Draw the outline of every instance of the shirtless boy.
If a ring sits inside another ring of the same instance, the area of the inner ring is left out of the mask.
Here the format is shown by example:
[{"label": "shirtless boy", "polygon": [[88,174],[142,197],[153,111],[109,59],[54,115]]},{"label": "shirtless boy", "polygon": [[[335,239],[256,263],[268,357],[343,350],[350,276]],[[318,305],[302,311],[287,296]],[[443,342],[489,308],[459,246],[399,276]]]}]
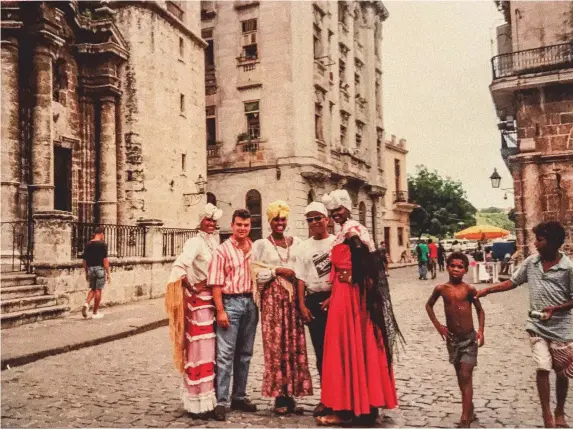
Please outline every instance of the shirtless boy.
[{"label": "shirtless boy", "polygon": [[[474,299],[477,293],[475,288],[463,282],[463,276],[467,271],[469,263],[467,256],[458,252],[454,252],[447,258],[447,270],[449,274],[449,282],[445,284],[436,286],[426,305],[426,309],[433,324],[441,336],[446,342],[449,355],[449,360],[454,366],[462,396],[462,413],[460,422],[458,427],[468,427],[475,418],[472,400],[473,394],[473,384],[472,380],[473,370],[477,363],[478,344],[480,348],[484,343],[484,334],[485,314],[478,299]],[[440,324],[436,317],[433,307],[440,296],[443,300],[447,326]],[[472,302],[475,307],[479,322],[479,331],[475,333],[472,315]]]}]

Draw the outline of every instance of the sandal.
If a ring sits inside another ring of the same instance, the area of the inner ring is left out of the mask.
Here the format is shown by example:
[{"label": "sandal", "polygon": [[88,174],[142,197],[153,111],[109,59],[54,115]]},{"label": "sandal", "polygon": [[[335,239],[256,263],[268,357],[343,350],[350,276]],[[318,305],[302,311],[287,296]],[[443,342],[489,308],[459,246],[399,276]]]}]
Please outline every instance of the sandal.
[{"label": "sandal", "polygon": [[337,415],[336,414],[332,414],[332,415],[321,416],[316,419],[318,425],[323,426],[339,426],[348,425],[352,423],[352,419],[345,420],[341,418]]}]

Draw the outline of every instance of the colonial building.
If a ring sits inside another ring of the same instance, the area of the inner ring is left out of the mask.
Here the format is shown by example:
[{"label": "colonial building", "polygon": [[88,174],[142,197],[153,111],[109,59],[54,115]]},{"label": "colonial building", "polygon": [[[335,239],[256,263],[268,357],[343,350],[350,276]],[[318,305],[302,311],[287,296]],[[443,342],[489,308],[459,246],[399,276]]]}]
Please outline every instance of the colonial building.
[{"label": "colonial building", "polygon": [[[195,228],[197,204],[206,197],[197,188],[206,176],[205,135],[204,50],[206,43],[200,38],[200,4],[195,2],[153,1],[144,2],[72,1],[53,2],[2,1],[1,21],[2,89],[2,183],[2,270],[10,269],[10,259],[27,259],[26,270],[48,278],[48,284],[63,274],[70,276],[79,263],[80,248],[95,224],[105,224],[111,255],[118,258],[127,256],[150,257],[144,230],[136,230],[138,220],[153,219],[155,225]],[[149,294],[149,281],[132,279],[114,286],[109,292],[117,302]],[[70,282],[58,280],[56,292],[65,293],[73,305],[85,292],[74,277],[83,275],[76,269]]]},{"label": "colonial building", "polygon": [[558,220],[565,225],[568,233],[565,249],[571,255],[573,241],[573,4],[569,2],[532,2],[502,1],[497,3],[506,21],[497,28],[498,55],[492,58],[493,79],[490,90],[500,122],[502,155],[511,173],[515,199],[517,245],[527,254],[535,252],[532,228],[540,222],[553,219]]},{"label": "colonial building", "polygon": [[[259,238],[270,232],[263,210],[275,199],[285,199],[291,206],[290,232],[303,237],[309,233],[302,211],[308,202],[320,199],[324,193],[343,185],[349,190],[354,202],[354,217],[367,226],[377,242],[381,241],[386,188],[384,131],[382,101],[382,26],[389,14],[381,1],[352,1],[276,2],[240,1],[224,2],[202,1],[202,35],[209,45],[206,51],[206,115],[209,188],[209,197],[223,207],[246,207],[254,212],[252,238]],[[222,228],[229,228],[231,214],[229,210],[221,222]]]},{"label": "colonial building", "polygon": [[417,205],[409,202],[406,169],[406,156],[408,152],[405,139],[397,139],[395,135],[392,135],[390,140],[385,141],[385,155],[384,159],[385,165],[384,169],[387,181],[387,191],[384,197],[383,222],[384,233],[383,238],[392,261],[398,262],[404,249],[409,251],[410,226],[409,215]]}]

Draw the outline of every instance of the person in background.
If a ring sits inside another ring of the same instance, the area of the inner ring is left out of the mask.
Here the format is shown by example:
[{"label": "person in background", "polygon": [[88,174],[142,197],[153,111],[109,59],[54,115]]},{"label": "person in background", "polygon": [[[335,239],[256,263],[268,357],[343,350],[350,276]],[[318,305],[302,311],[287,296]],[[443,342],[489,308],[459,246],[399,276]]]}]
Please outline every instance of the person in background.
[{"label": "person in background", "polygon": [[380,248],[378,248],[378,252],[380,253],[381,261],[383,262],[384,266],[384,270],[387,277],[389,276],[389,257],[385,241],[381,241],[383,242],[380,242]]},{"label": "person in background", "polygon": [[170,336],[173,346],[175,368],[182,374],[181,398],[185,411],[200,419],[208,419],[217,403],[214,386],[215,368],[215,351],[214,308],[211,289],[207,285],[207,277],[214,250],[219,246],[219,236],[215,231],[217,220],[221,218],[223,212],[209,202],[199,215],[199,233],[185,242],[182,252],[174,262],[168,282],[165,297],[166,309],[169,316]]},{"label": "person in background", "polygon": [[[569,384],[569,379],[573,378],[573,264],[569,258],[560,251],[566,236],[565,230],[559,222],[549,221],[537,225],[533,230],[536,237],[535,244],[538,254],[528,257],[514,274],[511,279],[478,291],[476,298],[485,297],[490,294],[507,291],[527,283],[529,288],[530,316],[525,327],[529,337],[534,360],[537,366],[536,379],[544,426],[548,428],[568,428],[565,412],[565,405]],[[550,373],[553,369],[556,375],[556,406],[553,416],[550,405]]]},{"label": "person in background", "polygon": [[430,271],[431,275],[431,279],[435,279],[437,274],[436,273],[437,262],[438,254],[438,249],[436,245],[431,238],[428,241],[429,256],[428,261],[428,267]]},{"label": "person in background", "polygon": [[98,311],[101,301],[102,291],[106,283],[111,281],[109,262],[107,256],[108,250],[107,245],[104,241],[104,232],[102,227],[99,226],[95,228],[93,238],[85,246],[82,258],[87,280],[90,288],[86,301],[82,308],[82,316],[87,319],[91,301],[94,300],[94,305],[92,319],[98,319],[103,318],[104,314]]},{"label": "person in background", "polygon": [[417,257],[418,261],[419,276],[419,280],[427,280],[427,273],[428,269],[427,267],[429,255],[429,249],[427,245],[424,240],[420,240],[416,248]]},{"label": "person in background", "polygon": [[452,252],[456,252],[461,253],[462,251],[462,247],[460,243],[456,240],[454,240],[454,242],[452,244]]},{"label": "person in background", "polygon": [[441,241],[438,244],[438,250],[437,248],[438,254],[437,261],[438,263],[439,271],[442,272],[444,271],[444,267],[446,252]]},{"label": "person in background", "polygon": [[[303,320],[308,326],[316,358],[316,366],[322,381],[322,369],[324,342],[328,311],[332,289],[332,284],[329,280],[331,271],[330,250],[335,236],[328,233],[328,212],[324,204],[317,202],[312,202],[305,208],[305,217],[312,236],[301,244],[297,261],[296,273],[299,280],[298,285],[299,291],[298,295],[299,305]],[[316,417],[332,414],[332,410],[325,407],[323,403],[319,403],[312,414]]]}]

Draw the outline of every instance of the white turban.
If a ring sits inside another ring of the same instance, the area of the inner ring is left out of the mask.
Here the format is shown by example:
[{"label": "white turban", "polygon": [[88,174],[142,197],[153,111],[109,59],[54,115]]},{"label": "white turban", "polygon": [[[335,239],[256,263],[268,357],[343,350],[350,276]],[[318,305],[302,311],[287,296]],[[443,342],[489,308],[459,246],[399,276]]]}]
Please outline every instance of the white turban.
[{"label": "white turban", "polygon": [[326,217],[328,217],[328,211],[323,203],[317,202],[311,202],[305,209],[304,214],[306,215],[312,212],[316,212],[320,213]]},{"label": "white turban", "polygon": [[352,201],[348,191],[342,189],[338,189],[333,191],[329,194],[325,194],[322,199],[322,203],[323,202],[327,209],[332,210],[336,209],[342,206],[351,211],[352,209]]},{"label": "white turban", "polygon": [[213,220],[216,221],[222,217],[223,213],[223,211],[212,204],[211,203],[207,203],[204,208],[199,214],[198,218],[200,223],[204,218],[208,218]]}]

